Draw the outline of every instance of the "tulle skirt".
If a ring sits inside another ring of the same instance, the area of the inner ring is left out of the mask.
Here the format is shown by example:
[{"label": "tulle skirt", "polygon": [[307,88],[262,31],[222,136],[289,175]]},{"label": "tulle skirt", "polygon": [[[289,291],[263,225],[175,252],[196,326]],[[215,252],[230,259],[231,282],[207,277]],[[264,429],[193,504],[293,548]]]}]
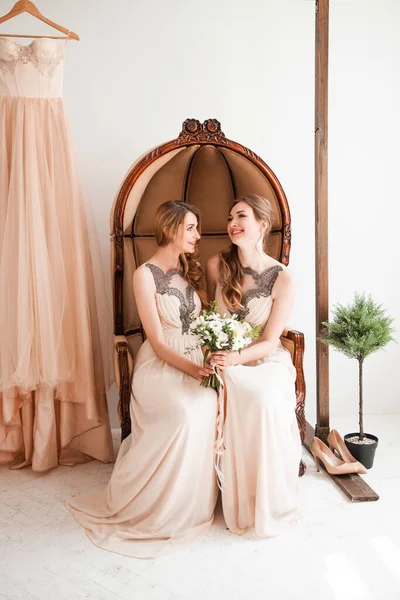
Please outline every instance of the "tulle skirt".
[{"label": "tulle skirt", "polygon": [[0,406],[0,463],[14,461],[18,467],[30,463],[36,471],[46,470],[59,464],[74,464],[94,457],[104,461],[112,460],[112,446],[105,391],[111,380],[111,325],[97,235],[81,196],[62,99],[0,97]]}]

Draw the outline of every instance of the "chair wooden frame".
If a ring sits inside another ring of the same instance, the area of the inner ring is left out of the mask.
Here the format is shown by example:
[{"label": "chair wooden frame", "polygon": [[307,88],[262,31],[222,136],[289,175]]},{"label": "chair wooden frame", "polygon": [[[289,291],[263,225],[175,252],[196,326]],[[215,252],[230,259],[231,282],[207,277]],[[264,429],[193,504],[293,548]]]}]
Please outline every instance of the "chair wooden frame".
[{"label": "chair wooden frame", "polygon": [[[118,411],[121,421],[121,436],[123,440],[131,432],[130,412],[131,374],[128,344],[123,337],[139,333],[143,336],[141,327],[124,332],[123,298],[124,264],[124,238],[134,239],[135,233],[124,234],[124,212],[131,190],[140,176],[154,161],[173,150],[194,145],[204,145],[221,146],[237,153],[253,163],[264,175],[272,186],[278,200],[282,218],[282,242],[279,260],[286,266],[289,262],[291,239],[291,222],[288,201],[279,180],[267,164],[252,151],[244,146],[225,137],[220,124],[216,119],[210,119],[201,124],[197,119],[187,119],[183,124],[181,132],[178,137],[153,149],[138,161],[126,177],[120,189],[114,205],[111,229],[111,238],[114,248],[112,270],[114,301],[114,332],[117,340],[115,346],[117,357],[117,379],[119,383],[119,400]],[[306,389],[303,368],[304,344],[304,335],[297,330],[287,330],[282,337],[282,343],[291,346],[293,363],[297,371],[296,390],[296,413],[302,442],[304,442],[306,430],[305,410],[305,399]],[[304,474],[305,466],[302,461],[299,474]]]}]

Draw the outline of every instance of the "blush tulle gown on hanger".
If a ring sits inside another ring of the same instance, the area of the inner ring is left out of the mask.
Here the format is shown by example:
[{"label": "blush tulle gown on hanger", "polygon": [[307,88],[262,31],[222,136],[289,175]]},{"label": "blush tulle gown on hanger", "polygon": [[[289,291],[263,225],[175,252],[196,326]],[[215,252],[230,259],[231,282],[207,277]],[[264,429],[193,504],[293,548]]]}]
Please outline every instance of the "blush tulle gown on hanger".
[{"label": "blush tulle gown on hanger", "polygon": [[97,235],[81,196],[62,97],[63,66],[66,43],[45,38],[23,45],[6,38],[0,38],[0,384],[0,463],[12,463],[14,468],[31,464],[34,470],[43,471],[61,464],[71,465],[94,458],[107,462],[113,459],[111,437],[105,391],[111,380],[111,352],[110,323]]}]

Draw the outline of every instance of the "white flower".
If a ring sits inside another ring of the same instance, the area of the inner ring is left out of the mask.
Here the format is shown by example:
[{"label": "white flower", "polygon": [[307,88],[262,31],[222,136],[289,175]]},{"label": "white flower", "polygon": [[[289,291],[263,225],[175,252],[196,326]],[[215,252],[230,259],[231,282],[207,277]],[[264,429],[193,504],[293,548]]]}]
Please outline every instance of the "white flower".
[{"label": "white flower", "polygon": [[243,349],[245,346],[246,348],[247,342],[241,337],[236,337],[233,342],[232,347],[232,351],[237,351]]},{"label": "white flower", "polygon": [[236,351],[243,349],[252,341],[254,326],[247,322],[240,320],[236,314],[226,314],[222,316],[218,313],[213,311],[208,312],[204,311],[191,325],[191,330],[198,340],[198,345],[206,345],[213,350],[220,349]]},{"label": "white flower", "polygon": [[223,322],[219,320],[212,320],[214,321],[210,321],[208,326],[214,331],[216,332],[222,330],[223,324]]},{"label": "white flower", "polygon": [[250,333],[252,331],[252,327],[248,322],[244,321],[242,324],[243,328],[244,329],[246,333]]},{"label": "white flower", "polygon": [[210,314],[209,314],[204,317],[206,321],[212,321],[219,318],[219,315],[215,314],[217,313],[212,313]]},{"label": "white flower", "polygon": [[218,336],[217,338],[216,345],[218,349],[221,349],[228,346],[229,338],[227,334],[221,331]]}]

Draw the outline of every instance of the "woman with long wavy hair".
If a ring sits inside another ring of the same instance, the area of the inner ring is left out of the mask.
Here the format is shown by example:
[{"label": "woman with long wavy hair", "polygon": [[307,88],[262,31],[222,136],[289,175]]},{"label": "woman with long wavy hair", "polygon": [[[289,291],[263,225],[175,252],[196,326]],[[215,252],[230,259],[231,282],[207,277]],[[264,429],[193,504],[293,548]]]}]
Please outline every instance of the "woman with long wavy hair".
[{"label": "woman with long wavy hair", "polygon": [[[207,530],[212,522],[217,493],[216,478],[214,470],[214,449],[217,402],[215,391],[200,386],[201,379],[214,371],[210,365],[203,366],[202,350],[193,349],[197,340],[188,332],[191,319],[199,314],[205,295],[201,288],[201,271],[197,258],[200,215],[195,207],[180,201],[170,201],[161,205],[156,214],[154,228],[158,247],[153,256],[135,271],[133,289],[140,319],[147,338],[136,357],[132,386],[131,411],[132,433],[122,443],[110,481],[104,492],[69,500],[67,506],[95,544],[104,549],[133,557],[153,558],[187,543]],[[188,348],[192,348],[188,357],[184,354]]]},{"label": "woman with long wavy hair", "polygon": [[271,537],[283,533],[297,517],[298,491],[298,472],[301,455],[301,445],[295,412],[295,384],[296,372],[289,353],[281,346],[280,337],[287,323],[294,299],[294,283],[292,275],[288,269],[265,252],[267,237],[273,223],[273,212],[269,200],[256,195],[247,195],[235,200],[228,215],[227,231],[232,243],[230,247],[210,259],[207,266],[207,278],[210,299],[215,298],[221,313],[234,313],[254,324],[262,326],[262,332],[258,340],[240,353],[221,351],[211,354],[209,361],[223,370],[227,408],[224,436],[225,451],[222,457],[222,472],[223,476],[222,497],[224,516],[229,529],[238,535],[253,527],[258,537]]}]

